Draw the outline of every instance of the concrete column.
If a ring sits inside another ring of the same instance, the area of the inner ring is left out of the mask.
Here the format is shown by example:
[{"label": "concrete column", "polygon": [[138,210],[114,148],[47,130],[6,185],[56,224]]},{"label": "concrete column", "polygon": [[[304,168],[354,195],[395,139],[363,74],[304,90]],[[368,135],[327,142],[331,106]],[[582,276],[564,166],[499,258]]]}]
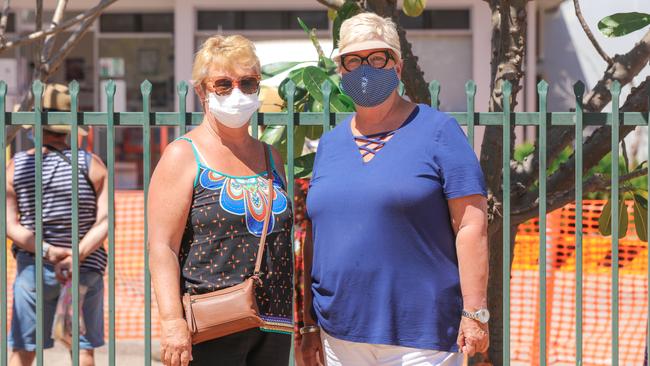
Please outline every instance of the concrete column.
[{"label": "concrete column", "polygon": [[[175,85],[183,80],[189,83],[191,79],[191,73],[194,54],[195,53],[194,46],[194,34],[196,27],[196,17],[194,4],[190,1],[184,0],[175,0],[174,5],[174,79]],[[194,111],[194,94],[190,86],[187,99],[187,111]],[[175,102],[175,110],[178,110],[178,96],[176,92],[176,88],[174,88]]]},{"label": "concrete column", "polygon": [[476,83],[477,87],[477,91],[475,99],[476,103],[475,110],[478,112],[484,112],[488,111],[488,105],[490,94],[490,70],[491,48],[491,13],[488,4],[482,1],[477,1],[472,3],[471,14],[472,41],[473,49],[472,55],[473,63],[473,74],[472,76]]}]

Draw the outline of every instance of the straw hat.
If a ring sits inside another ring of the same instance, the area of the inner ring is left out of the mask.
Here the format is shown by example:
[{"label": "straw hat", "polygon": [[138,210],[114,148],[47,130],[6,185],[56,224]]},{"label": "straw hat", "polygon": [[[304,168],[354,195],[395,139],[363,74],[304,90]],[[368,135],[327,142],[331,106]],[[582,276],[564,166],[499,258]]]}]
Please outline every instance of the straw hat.
[{"label": "straw hat", "polygon": [[[68,88],[66,85],[55,83],[50,83],[45,86],[42,98],[42,109],[52,111],[70,111],[71,105],[71,99]],[[54,133],[67,134],[71,132],[71,125],[43,125],[43,129]],[[87,136],[87,131],[80,126],[78,132],[80,136]],[[23,128],[31,128],[31,125],[24,125]]]}]

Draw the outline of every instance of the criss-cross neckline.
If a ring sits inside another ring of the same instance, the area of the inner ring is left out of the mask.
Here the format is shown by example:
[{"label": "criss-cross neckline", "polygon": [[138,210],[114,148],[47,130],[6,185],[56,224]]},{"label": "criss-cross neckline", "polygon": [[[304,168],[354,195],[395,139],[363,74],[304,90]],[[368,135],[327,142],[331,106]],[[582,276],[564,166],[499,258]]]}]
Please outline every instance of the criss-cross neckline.
[{"label": "criss-cross neckline", "polygon": [[[417,115],[420,107],[416,105],[401,125],[397,129],[366,135],[353,135],[351,123],[348,128],[354,144],[363,164],[366,165],[373,161],[377,158],[379,152],[387,146],[388,142],[393,140],[393,138],[397,136],[399,131],[413,121]],[[366,158],[369,155],[371,155],[367,161]]]}]

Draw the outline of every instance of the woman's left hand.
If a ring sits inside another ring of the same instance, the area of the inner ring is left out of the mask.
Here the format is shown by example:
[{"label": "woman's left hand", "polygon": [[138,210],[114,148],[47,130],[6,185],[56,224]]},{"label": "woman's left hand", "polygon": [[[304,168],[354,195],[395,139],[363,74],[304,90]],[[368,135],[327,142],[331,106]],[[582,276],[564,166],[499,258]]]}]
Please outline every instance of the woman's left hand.
[{"label": "woman's left hand", "polygon": [[457,342],[462,353],[466,353],[470,356],[472,356],[476,353],[482,353],[486,352],[489,346],[489,334],[488,325],[479,322],[479,321],[464,317],[462,317],[461,320],[459,333]]}]

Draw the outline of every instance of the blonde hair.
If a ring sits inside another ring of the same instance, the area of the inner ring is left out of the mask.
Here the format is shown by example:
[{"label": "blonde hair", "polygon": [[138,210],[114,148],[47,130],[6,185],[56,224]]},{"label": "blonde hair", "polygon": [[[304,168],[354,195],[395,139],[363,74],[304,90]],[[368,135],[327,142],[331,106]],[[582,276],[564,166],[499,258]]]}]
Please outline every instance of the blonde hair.
[{"label": "blonde hair", "polygon": [[348,45],[364,41],[373,40],[380,40],[385,42],[395,50],[392,51],[397,52],[396,57],[401,60],[400,46],[400,42],[395,23],[389,18],[384,18],[374,13],[368,12],[364,12],[347,19],[342,24],[340,30],[340,39],[338,45],[339,50],[347,47]]},{"label": "blonde hair", "polygon": [[237,68],[252,69],[259,73],[260,68],[260,62],[255,52],[254,44],[248,39],[240,35],[224,36],[216,35],[207,39],[196,54],[193,65],[192,78],[195,85],[200,85],[207,76],[211,68],[216,66],[230,72]]}]

